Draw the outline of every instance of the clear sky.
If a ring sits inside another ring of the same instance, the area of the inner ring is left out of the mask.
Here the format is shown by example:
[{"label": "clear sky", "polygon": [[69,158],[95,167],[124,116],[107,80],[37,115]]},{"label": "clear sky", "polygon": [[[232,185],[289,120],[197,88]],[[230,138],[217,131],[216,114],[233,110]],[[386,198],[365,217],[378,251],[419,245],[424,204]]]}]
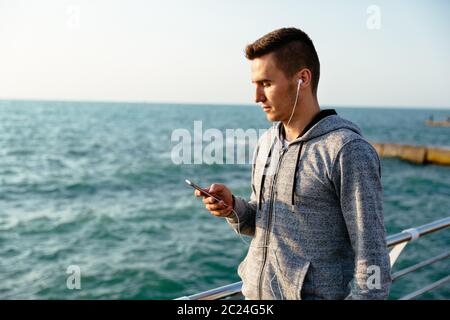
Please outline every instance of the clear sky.
[{"label": "clear sky", "polygon": [[250,63],[244,58],[244,46],[276,28],[291,26],[300,28],[309,34],[315,44],[321,63],[321,76],[318,93],[320,104],[342,106],[379,106],[450,107],[450,0],[329,1],[199,0],[166,0],[160,1],[138,0],[27,0],[0,0],[0,99],[88,100],[252,104],[254,95],[250,77]]}]

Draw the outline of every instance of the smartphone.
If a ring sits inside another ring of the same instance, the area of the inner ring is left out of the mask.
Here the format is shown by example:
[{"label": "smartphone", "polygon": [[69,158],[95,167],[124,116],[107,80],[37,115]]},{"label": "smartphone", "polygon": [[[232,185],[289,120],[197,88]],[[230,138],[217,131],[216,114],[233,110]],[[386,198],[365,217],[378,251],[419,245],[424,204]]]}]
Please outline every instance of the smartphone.
[{"label": "smartphone", "polygon": [[[211,197],[217,201],[218,202],[222,201],[222,200],[216,197],[205,191],[199,186],[189,180],[186,179],[185,182],[189,185],[195,189],[199,190],[201,193],[207,196]],[[228,207],[228,205],[224,203],[224,207]]]}]

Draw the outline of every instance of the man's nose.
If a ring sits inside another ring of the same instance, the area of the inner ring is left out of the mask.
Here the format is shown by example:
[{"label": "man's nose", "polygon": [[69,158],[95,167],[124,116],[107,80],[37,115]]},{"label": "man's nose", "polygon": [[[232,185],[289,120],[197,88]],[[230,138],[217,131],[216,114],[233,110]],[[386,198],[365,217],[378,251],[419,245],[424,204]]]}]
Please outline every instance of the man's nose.
[{"label": "man's nose", "polygon": [[266,98],[264,94],[263,90],[262,90],[258,88],[257,87],[255,94],[255,102],[257,103],[261,102],[265,102],[266,100]]}]

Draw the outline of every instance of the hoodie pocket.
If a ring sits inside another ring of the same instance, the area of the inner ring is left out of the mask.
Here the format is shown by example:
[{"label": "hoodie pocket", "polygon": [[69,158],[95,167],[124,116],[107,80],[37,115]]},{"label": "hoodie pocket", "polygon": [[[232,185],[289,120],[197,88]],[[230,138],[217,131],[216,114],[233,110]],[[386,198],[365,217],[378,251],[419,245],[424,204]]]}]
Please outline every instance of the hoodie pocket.
[{"label": "hoodie pocket", "polygon": [[245,297],[253,300],[258,298],[258,286],[259,272],[261,264],[261,257],[262,255],[259,248],[253,248],[251,247],[244,260],[239,264],[237,272],[243,283],[242,288],[242,292]]},{"label": "hoodie pocket", "polygon": [[239,264],[237,272],[240,277],[242,278],[244,275],[245,268],[247,260],[247,257]]},{"label": "hoodie pocket", "polygon": [[281,276],[276,277],[279,279],[280,287],[283,297],[283,299],[290,300],[302,300],[301,291],[307,274],[310,269],[310,262],[300,257],[296,257],[295,260],[290,261],[280,268]]}]

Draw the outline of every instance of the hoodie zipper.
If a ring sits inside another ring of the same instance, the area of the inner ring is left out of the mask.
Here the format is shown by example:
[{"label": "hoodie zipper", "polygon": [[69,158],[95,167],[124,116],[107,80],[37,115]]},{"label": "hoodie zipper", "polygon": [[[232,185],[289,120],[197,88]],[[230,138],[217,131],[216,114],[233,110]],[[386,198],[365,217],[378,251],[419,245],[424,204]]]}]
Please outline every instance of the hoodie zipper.
[{"label": "hoodie zipper", "polygon": [[266,230],[264,234],[263,261],[260,274],[259,289],[259,300],[263,299],[262,298],[262,286],[264,278],[264,271],[266,263],[267,257],[268,243],[270,235],[270,230],[273,210],[274,190],[276,184],[279,168],[283,157],[288,148],[283,146],[279,157],[275,173],[272,183],[270,192],[269,205],[269,212],[267,226]]}]

